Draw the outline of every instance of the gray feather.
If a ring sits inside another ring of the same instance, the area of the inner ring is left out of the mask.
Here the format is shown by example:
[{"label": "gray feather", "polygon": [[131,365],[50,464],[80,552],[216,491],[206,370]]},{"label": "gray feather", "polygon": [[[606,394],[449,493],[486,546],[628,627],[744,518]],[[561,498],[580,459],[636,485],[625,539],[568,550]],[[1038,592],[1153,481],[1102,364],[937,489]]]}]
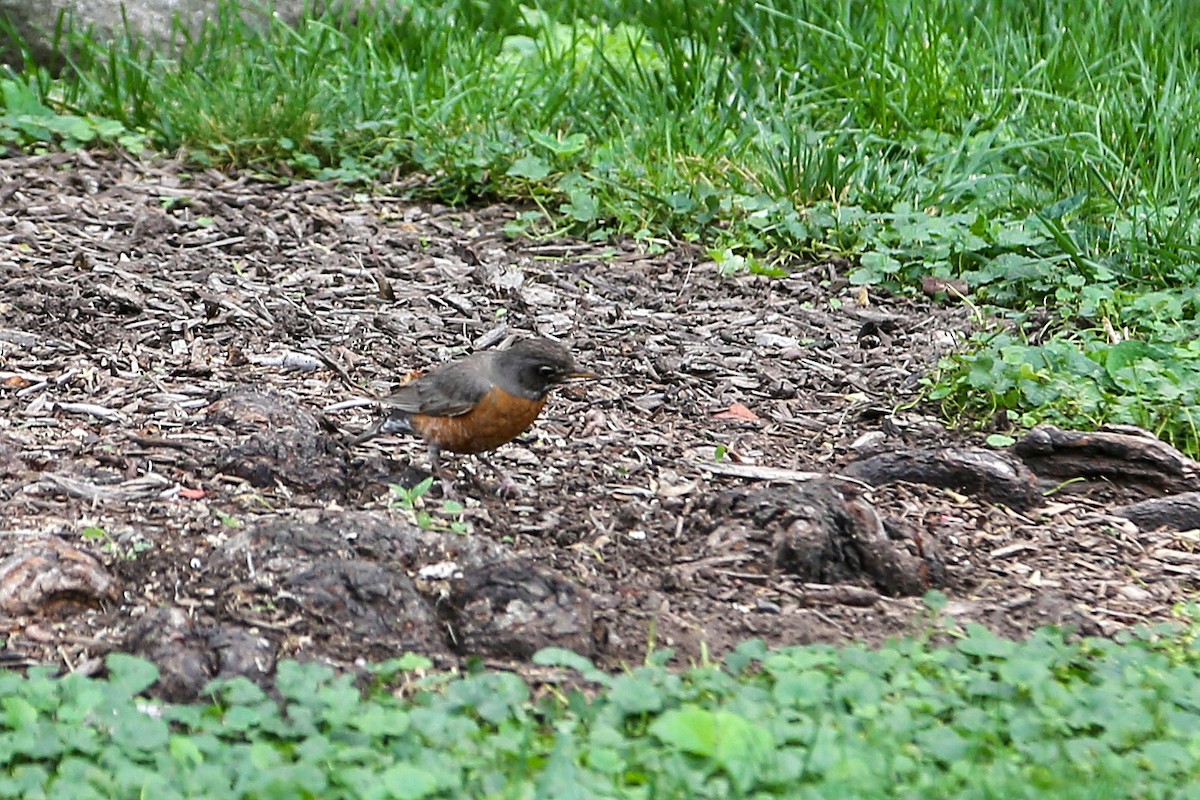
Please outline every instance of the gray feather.
[{"label": "gray feather", "polygon": [[452,417],[468,413],[495,385],[491,377],[494,352],[478,353],[462,361],[441,367],[410,383],[402,386],[380,402],[386,407],[406,415],[420,414]]}]

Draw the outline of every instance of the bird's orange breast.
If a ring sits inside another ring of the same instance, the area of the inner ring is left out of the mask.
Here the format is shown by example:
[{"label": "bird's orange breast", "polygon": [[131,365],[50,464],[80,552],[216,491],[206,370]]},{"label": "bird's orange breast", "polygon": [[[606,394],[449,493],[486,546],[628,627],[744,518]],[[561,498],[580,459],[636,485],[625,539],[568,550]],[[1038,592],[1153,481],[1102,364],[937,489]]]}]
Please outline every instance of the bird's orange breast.
[{"label": "bird's orange breast", "polygon": [[492,390],[473,408],[465,414],[449,417],[415,414],[411,419],[412,428],[427,441],[443,450],[468,454],[479,453],[494,449],[512,440],[529,428],[537,418],[546,402],[546,398],[531,400],[514,396],[498,388]]}]

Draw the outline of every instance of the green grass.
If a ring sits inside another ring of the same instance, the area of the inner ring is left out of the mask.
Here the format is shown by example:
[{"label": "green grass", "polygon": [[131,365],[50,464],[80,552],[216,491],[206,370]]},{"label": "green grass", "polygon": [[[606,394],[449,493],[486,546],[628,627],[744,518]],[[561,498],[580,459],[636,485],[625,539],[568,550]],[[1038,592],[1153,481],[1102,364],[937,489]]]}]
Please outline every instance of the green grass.
[{"label": "green grass", "polygon": [[[281,663],[274,698],[242,678],[214,686],[210,703],[178,707],[137,697],[156,677],[154,666],[120,654],[108,657],[109,679],[0,674],[0,797],[30,800],[301,798],[449,798],[630,798],[634,800],[765,798],[1030,798],[1200,798],[1200,652],[1194,647],[1195,628],[1144,630],[1123,643],[1088,638],[1072,642],[1047,629],[1021,644],[998,639],[980,628],[954,629],[950,646],[905,639],[881,648],[793,647],[769,653],[759,642],[745,643],[722,664],[701,665],[680,673],[662,667],[665,651],[645,665],[611,677],[570,652],[542,652],[540,662],[575,667],[574,689],[534,689],[512,673],[417,676],[429,663],[413,656],[378,667],[380,684],[367,694],[322,666]],[[385,684],[399,682],[404,692],[386,692]]]},{"label": "green grass", "polygon": [[1200,18],[1187,0],[1046,1],[765,0],[756,3],[620,0],[606,2],[415,0],[394,16],[349,21],[328,17],[257,31],[227,14],[168,61],[127,40],[108,46],[79,42],[73,77],[60,82],[34,70],[0,80],[5,106],[0,135],[27,148],[49,140],[69,146],[116,141],[187,153],[203,163],[354,181],[420,174],[419,192],[451,202],[517,198],[534,208],[511,226],[514,233],[563,232],[598,238],[622,232],[654,243],[668,237],[702,241],[726,264],[773,270],[774,263],[840,252],[861,258],[852,281],[912,292],[922,276],[969,278],[975,301],[1011,318],[943,366],[931,391],[959,419],[993,421],[1000,410],[1021,426],[1049,419],[1079,426],[1109,421],[1141,424],[1200,455],[1193,411],[1200,381],[1189,330],[1195,323],[1200,228],[1193,194],[1200,180]]}]

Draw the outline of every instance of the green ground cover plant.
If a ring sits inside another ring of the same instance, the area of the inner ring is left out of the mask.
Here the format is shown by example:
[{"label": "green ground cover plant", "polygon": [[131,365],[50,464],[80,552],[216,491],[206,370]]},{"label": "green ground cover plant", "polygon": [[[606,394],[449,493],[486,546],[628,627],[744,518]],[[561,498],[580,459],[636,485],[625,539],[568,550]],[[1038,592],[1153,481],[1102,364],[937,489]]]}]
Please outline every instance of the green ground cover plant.
[{"label": "green ground cover plant", "polygon": [[1200,182],[1200,20],[1186,0],[1089,2],[838,0],[765,0],[755,3],[622,0],[497,0],[415,0],[376,15],[325,16],[257,29],[228,12],[167,58],[128,38],[105,45],[68,35],[71,67],[60,80],[34,67],[0,77],[0,139],[24,146],[147,145],[216,165],[357,182],[413,174],[426,176],[415,192],[447,201],[519,200],[530,209],[511,225],[513,234],[633,235],[653,246],[673,238],[703,241],[722,264],[771,272],[796,258],[846,253],[859,259],[850,280],[895,291],[915,291],[923,277],[968,279],[973,303],[1002,310],[1000,318],[936,375],[930,392],[963,421],[1091,425],[1104,421],[1141,424],[1200,455],[1193,416],[1198,382],[1193,335],[1200,230],[1193,193]]},{"label": "green ground cover plant", "polygon": [[794,647],[770,652],[758,642],[747,642],[720,664],[701,664],[681,673],[664,668],[668,652],[613,677],[566,651],[543,651],[537,661],[567,668],[572,688],[532,687],[516,675],[493,672],[454,676],[426,672],[428,661],[410,656],[379,666],[367,692],[320,665],[281,663],[274,696],[242,679],[215,684],[208,703],[180,707],[138,697],[156,678],[155,666],[128,656],[110,655],[105,681],[73,674],[57,680],[44,671],[0,674],[0,797],[65,800],[128,798],[323,798],[581,798],[1081,798],[1196,798],[1200,790],[1200,657],[1194,627],[1145,629],[1123,641],[1075,639],[1044,629],[1022,644],[1001,640],[981,628],[949,625],[946,645],[913,638],[873,648]]}]

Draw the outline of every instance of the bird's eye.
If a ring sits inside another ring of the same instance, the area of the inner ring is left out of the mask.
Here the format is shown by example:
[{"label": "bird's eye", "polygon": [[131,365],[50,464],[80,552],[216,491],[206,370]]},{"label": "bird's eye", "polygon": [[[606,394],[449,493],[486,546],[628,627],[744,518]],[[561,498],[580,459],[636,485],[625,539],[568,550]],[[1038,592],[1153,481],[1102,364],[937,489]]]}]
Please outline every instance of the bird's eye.
[{"label": "bird's eye", "polygon": [[556,368],[550,365],[543,365],[538,367],[538,373],[545,377],[553,377],[556,373]]}]

